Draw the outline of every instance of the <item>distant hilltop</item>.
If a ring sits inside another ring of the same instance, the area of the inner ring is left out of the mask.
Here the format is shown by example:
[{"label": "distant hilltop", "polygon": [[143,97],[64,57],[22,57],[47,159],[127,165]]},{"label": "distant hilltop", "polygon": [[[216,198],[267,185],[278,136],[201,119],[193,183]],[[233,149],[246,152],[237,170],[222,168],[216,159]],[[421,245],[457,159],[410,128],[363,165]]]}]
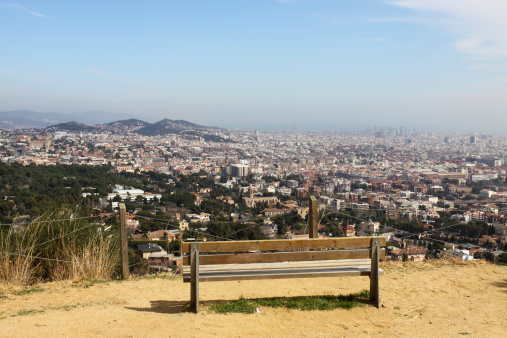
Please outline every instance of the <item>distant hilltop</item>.
[{"label": "distant hilltop", "polygon": [[203,137],[206,141],[225,142],[231,141],[215,134],[219,131],[226,131],[226,129],[222,128],[199,125],[185,120],[178,120],[164,119],[155,123],[146,122],[136,117],[130,115],[101,112],[91,112],[75,114],[51,113],[44,113],[27,110],[0,112],[0,128],[6,129],[27,128],[42,128],[55,131],[82,132],[99,132],[103,131],[116,132],[131,132],[146,136],[151,136],[173,134],[182,134],[195,137]]},{"label": "distant hilltop", "polygon": [[98,129],[98,128],[93,127],[80,123],[73,121],[69,121],[71,122],[65,122],[50,126],[47,129],[61,130],[73,132],[92,132]]},{"label": "distant hilltop", "polygon": [[[178,120],[164,119],[155,123],[151,123],[135,118],[120,114],[116,114],[99,112],[92,112],[80,114],[44,113],[36,112],[25,110],[16,111],[0,112],[0,129],[7,129],[32,128],[48,131],[64,131],[74,133],[98,133],[102,132],[117,133],[134,133],[145,136],[152,136],[172,134],[186,135],[186,137],[204,138],[205,141],[222,142],[234,142],[221,134],[228,129],[200,125],[184,120]],[[130,118],[115,120],[111,122],[111,118],[117,118],[123,116]],[[91,119],[94,123],[87,123],[82,121],[90,121]]]},{"label": "distant hilltop", "polygon": [[25,128],[45,128],[57,124],[72,121],[88,125],[102,124],[117,120],[138,118],[136,116],[128,114],[116,113],[110,113],[99,111],[93,111],[81,113],[77,113],[69,114],[65,113],[43,112],[37,112],[29,110],[16,110],[12,111],[8,111],[0,112],[0,128],[6,129]]}]

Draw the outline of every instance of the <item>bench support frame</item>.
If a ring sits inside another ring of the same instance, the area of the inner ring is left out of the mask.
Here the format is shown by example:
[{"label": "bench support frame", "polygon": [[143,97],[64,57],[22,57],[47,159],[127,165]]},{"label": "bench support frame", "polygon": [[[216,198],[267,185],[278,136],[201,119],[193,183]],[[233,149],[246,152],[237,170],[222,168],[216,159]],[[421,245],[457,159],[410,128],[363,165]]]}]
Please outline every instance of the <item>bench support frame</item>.
[{"label": "bench support frame", "polygon": [[372,241],[371,263],[370,278],[370,300],[374,303],[377,308],[379,308],[379,268],[380,246],[380,238],[373,238]]},{"label": "bench support frame", "polygon": [[199,243],[191,243],[191,252],[190,256],[191,264],[191,310],[198,314],[199,300]]}]

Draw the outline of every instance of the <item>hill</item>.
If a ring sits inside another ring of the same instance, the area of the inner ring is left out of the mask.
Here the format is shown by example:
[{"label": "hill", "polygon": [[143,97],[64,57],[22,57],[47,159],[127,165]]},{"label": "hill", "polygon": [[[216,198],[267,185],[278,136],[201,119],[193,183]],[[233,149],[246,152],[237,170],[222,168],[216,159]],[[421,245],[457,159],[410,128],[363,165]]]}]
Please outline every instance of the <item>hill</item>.
[{"label": "hill", "polygon": [[111,113],[99,111],[95,111],[80,113],[66,113],[44,112],[37,112],[29,110],[16,110],[12,111],[6,111],[0,112],[0,128],[11,129],[24,127],[31,128],[44,128],[56,124],[71,121],[76,121],[83,124],[92,125],[114,121],[120,119],[125,119],[136,118],[136,116],[129,114],[115,113]]},{"label": "hill", "polygon": [[[504,336],[507,323],[507,267],[478,262],[453,264],[440,262],[434,263],[391,263],[385,267],[385,275],[381,276],[381,309],[368,305],[348,310],[342,309],[327,311],[303,311],[263,307],[255,314],[218,314],[206,309],[197,315],[180,311],[189,299],[189,284],[184,284],[180,278],[137,278],[126,281],[99,283],[82,281],[66,284],[46,284],[28,291],[0,295],[0,323],[3,336],[15,337],[38,336],[151,336],[198,337],[202,336],[249,337],[273,336],[278,337],[309,336],[325,337],[346,336],[358,337],[371,336],[391,337],[464,336],[497,337]],[[245,298],[334,294],[346,294],[368,288],[369,278],[345,277],[333,278],[244,281],[205,283],[200,284],[200,298],[208,303],[212,302]]]},{"label": "hill", "polygon": [[165,119],[152,124],[148,124],[143,127],[136,130],[135,133],[145,136],[152,136],[172,134],[183,134],[198,137],[202,137],[205,141],[222,142],[232,142],[231,140],[212,134],[218,130],[226,130],[221,128],[204,126],[183,120],[175,120]]},{"label": "hill", "polygon": [[169,134],[177,134],[183,131],[192,130],[206,130],[207,127],[195,124],[187,121],[181,120],[176,120],[164,119],[157,122],[146,126],[136,131],[136,133],[146,136],[164,135]]},{"label": "hill", "polygon": [[107,124],[108,126],[117,127],[144,127],[148,125],[149,125],[149,123],[138,119],[128,119],[126,120],[120,120],[108,123]]},{"label": "hill", "polygon": [[64,131],[77,132],[89,132],[97,130],[97,128],[85,125],[85,124],[80,123],[73,121],[69,121],[71,122],[66,122],[49,126],[47,129],[60,130]]},{"label": "hill", "polygon": [[218,130],[226,130],[222,128],[204,126],[183,120],[178,120],[164,119],[155,123],[151,123],[143,121],[132,115],[124,114],[114,114],[101,111],[70,114],[47,112],[43,113],[27,110],[17,110],[0,112],[0,128],[6,129],[25,128],[48,128],[76,132],[91,132],[105,130],[112,132],[133,132],[145,136],[152,136],[183,133],[191,135],[203,137],[206,141],[223,142],[232,142],[220,136],[212,134]]}]

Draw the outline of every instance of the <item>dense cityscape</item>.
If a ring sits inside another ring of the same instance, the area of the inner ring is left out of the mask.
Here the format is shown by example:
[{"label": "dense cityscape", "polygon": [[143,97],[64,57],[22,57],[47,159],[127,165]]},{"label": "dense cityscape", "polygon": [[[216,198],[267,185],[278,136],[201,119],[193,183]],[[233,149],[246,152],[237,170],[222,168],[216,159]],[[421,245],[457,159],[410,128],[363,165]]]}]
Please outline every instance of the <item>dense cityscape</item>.
[{"label": "dense cityscape", "polygon": [[[139,135],[142,121],[128,120],[93,127],[92,131],[65,124],[45,129],[26,129],[1,130],[1,160],[9,165],[38,166],[90,166],[104,168],[104,172],[136,181],[135,177],[150,177],[151,184],[116,184],[110,181],[106,188],[78,183],[82,198],[91,200],[91,212],[105,217],[116,211],[120,202],[126,202],[132,250],[150,261],[150,266],[168,270],[179,266],[177,239],[216,240],[250,238],[308,238],[308,197],[317,196],[320,211],[319,237],[383,235],[388,237],[390,259],[422,261],[428,257],[440,257],[444,254],[466,260],[485,257],[496,261],[506,247],[507,219],[507,165],[507,141],[505,135],[442,133],[421,132],[404,128],[376,128],[363,131],[334,132],[290,130],[264,131],[213,129],[187,127],[184,132],[150,136]],[[13,203],[2,211],[4,220],[15,223],[25,222],[40,215],[19,205],[26,202],[12,197],[12,188],[4,185],[2,191],[5,200]],[[191,182],[184,177],[195,177]]]}]

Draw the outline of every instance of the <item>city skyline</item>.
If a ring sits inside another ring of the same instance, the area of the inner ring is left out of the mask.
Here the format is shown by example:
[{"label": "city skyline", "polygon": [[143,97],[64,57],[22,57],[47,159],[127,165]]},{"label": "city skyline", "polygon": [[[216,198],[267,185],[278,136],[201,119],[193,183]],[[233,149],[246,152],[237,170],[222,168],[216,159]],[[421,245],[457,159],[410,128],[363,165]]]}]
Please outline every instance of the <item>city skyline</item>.
[{"label": "city skyline", "polygon": [[507,5],[500,0],[466,1],[407,0],[399,1],[344,1],[265,0],[267,1],[156,2],[149,5],[131,2],[97,2],[76,3],[23,1],[12,3],[0,3],[0,26],[5,33],[0,38],[4,52],[0,57],[0,111],[25,109],[66,113],[71,112],[104,111],[136,115],[152,122],[166,118],[187,120],[195,123],[231,128],[270,129],[290,129],[296,124],[299,129],[363,129],[367,127],[405,126],[424,130],[505,133],[507,98],[507,25],[503,19],[507,11]]}]

